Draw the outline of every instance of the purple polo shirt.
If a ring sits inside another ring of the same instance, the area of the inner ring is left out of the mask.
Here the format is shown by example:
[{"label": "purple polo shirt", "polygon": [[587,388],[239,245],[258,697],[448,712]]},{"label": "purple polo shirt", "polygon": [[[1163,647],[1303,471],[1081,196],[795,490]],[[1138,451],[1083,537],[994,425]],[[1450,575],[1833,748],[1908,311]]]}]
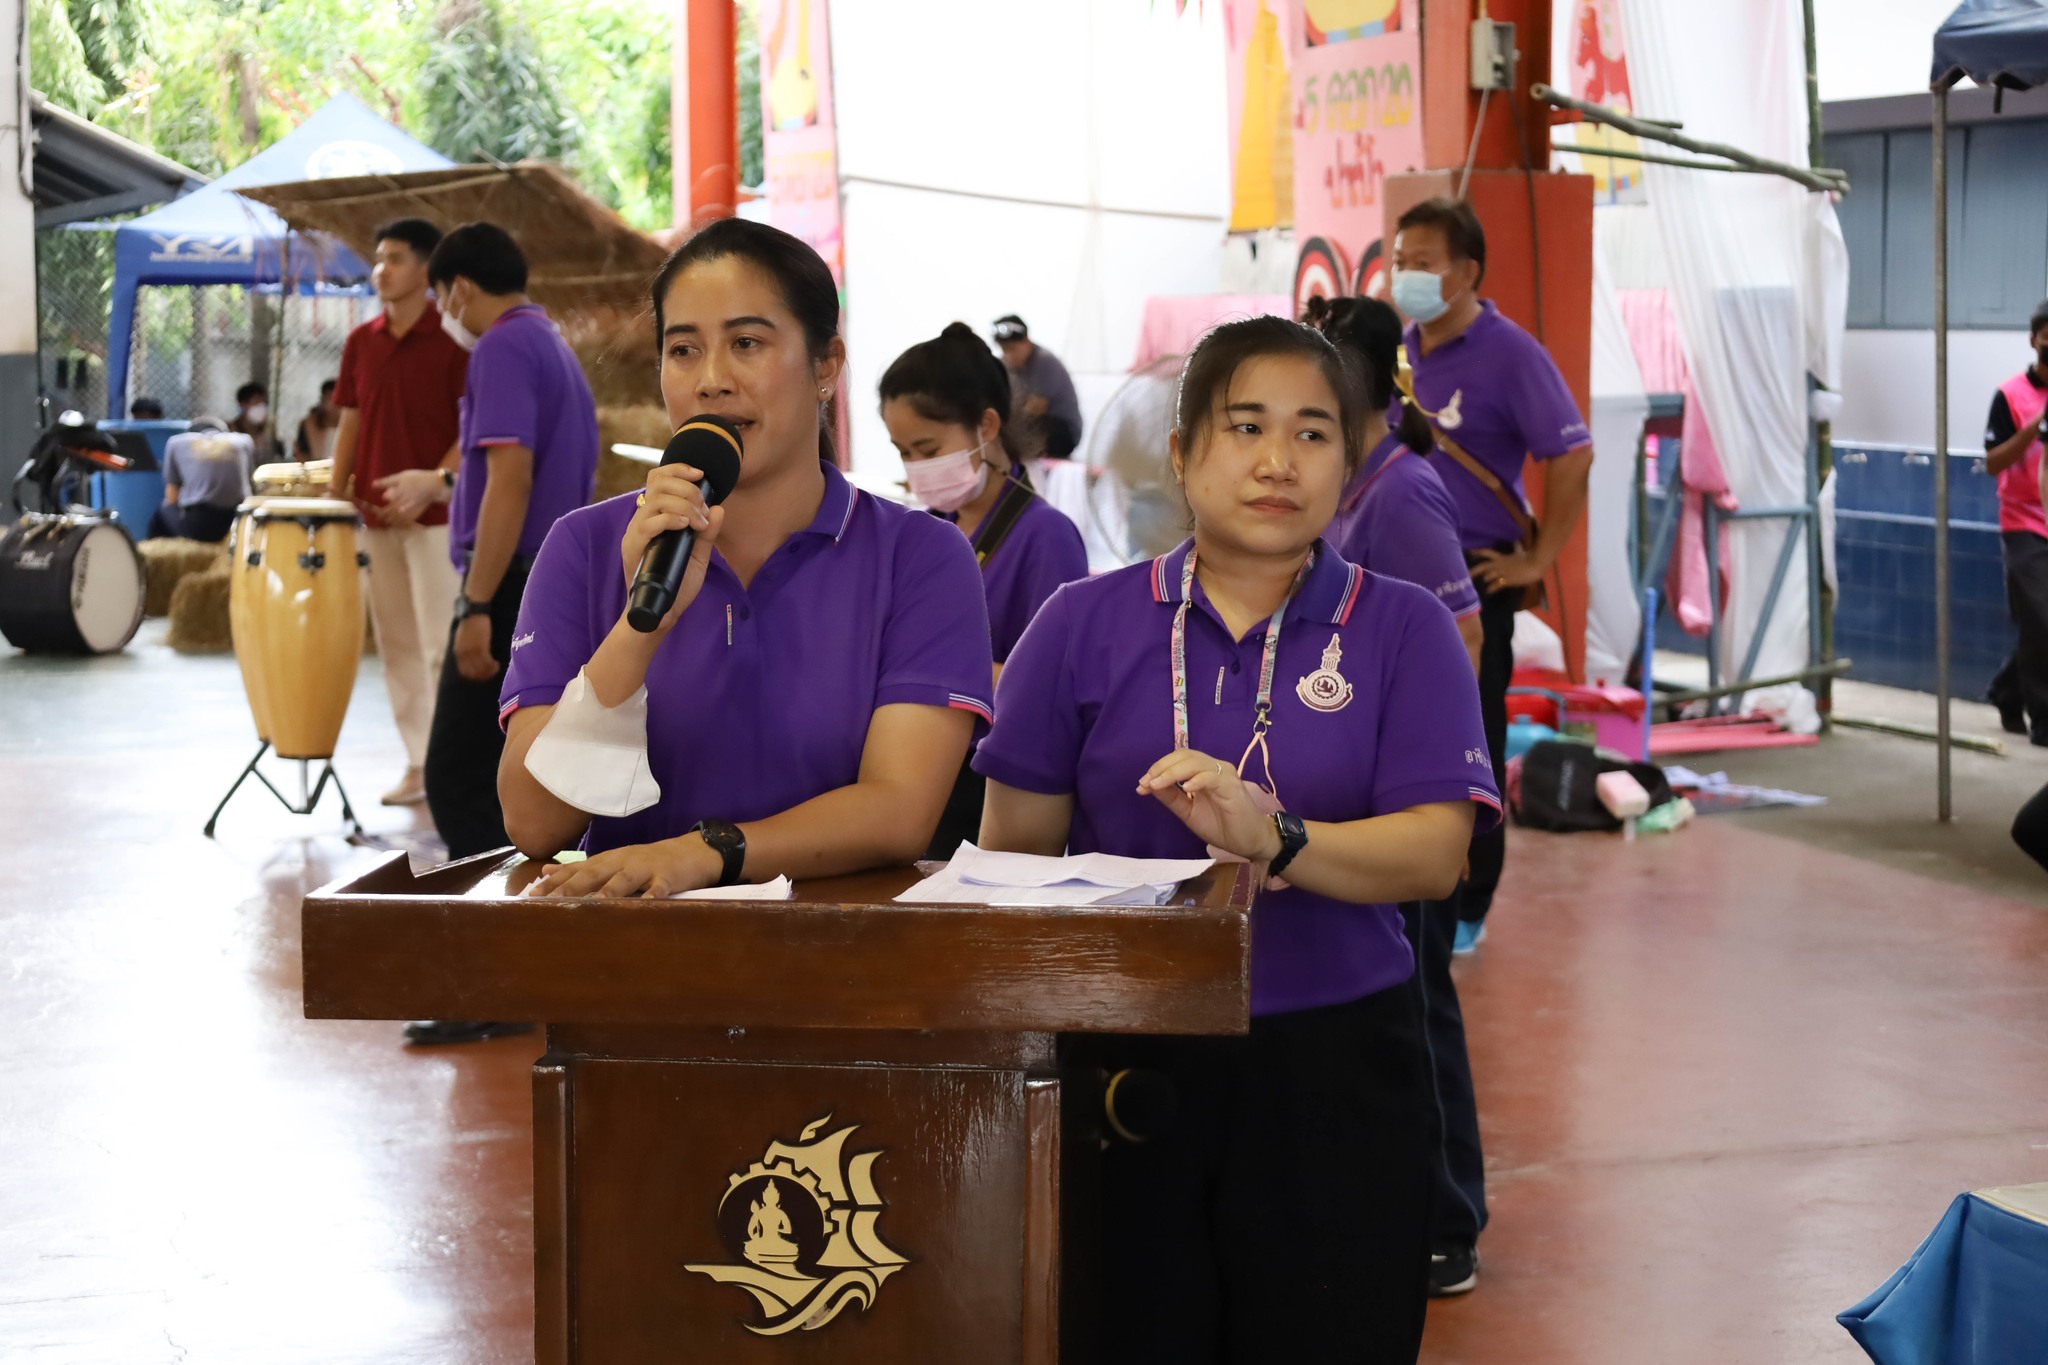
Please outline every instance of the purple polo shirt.
[{"label": "purple polo shirt", "polygon": [[[983,569],[995,663],[1005,663],[1027,627],[1048,598],[1063,584],[1088,577],[1087,553],[1079,530],[1069,517],[1035,494]],[[986,537],[988,523],[986,517],[970,542],[978,554]]]},{"label": "purple polo shirt", "polygon": [[[1319,542],[1315,564],[1286,611],[1275,679],[1269,744],[1278,795],[1286,809],[1312,821],[1347,822],[1447,800],[1479,803],[1481,829],[1497,823],[1498,811],[1472,668],[1452,620],[1419,587],[1366,573]],[[1203,841],[1154,798],[1135,794],[1138,777],[1174,747],[1170,639],[1189,542],[1163,557],[1060,588],[1033,622],[1001,675],[996,722],[972,763],[988,778],[1019,789],[1075,797],[1069,850],[1171,858],[1202,857]],[[1260,895],[1253,917],[1251,1013],[1263,1015],[1342,1003],[1407,980],[1414,964],[1394,906],[1352,904],[1291,888]],[[1197,583],[1186,636],[1192,747],[1234,764],[1251,735],[1265,631],[1262,623],[1235,642]],[[1296,691],[1300,680],[1322,666],[1334,640],[1342,652],[1333,665],[1352,690],[1338,710],[1315,710]],[[1255,755],[1247,774],[1264,776]]]},{"label": "purple polo shirt", "polygon": [[1478,613],[1480,601],[1460,549],[1457,510],[1431,461],[1409,450],[1397,435],[1389,434],[1366,458],[1345,493],[1338,515],[1326,536],[1342,557],[1376,574],[1413,583],[1432,593],[1457,619]]},{"label": "purple polo shirt", "polygon": [[[1404,337],[1417,403],[1436,416],[1436,425],[1528,505],[1522,482],[1525,455],[1542,462],[1590,445],[1589,430],[1559,369],[1541,343],[1499,312],[1491,301],[1482,301],[1480,316],[1462,333],[1422,355],[1417,326],[1409,323]],[[1431,458],[1459,512],[1460,543],[1467,549],[1487,548],[1520,538],[1513,518],[1490,491],[1441,450]]]},{"label": "purple polo shirt", "polygon": [[[814,519],[779,547],[744,588],[715,551],[702,589],[658,648],[647,676],[649,767],[662,792],[657,804],[626,818],[594,818],[582,846],[592,852],[679,836],[705,818],[743,822],[765,818],[857,780],[871,715],[878,707],[899,703],[961,708],[985,719],[990,715],[991,665],[986,611],[972,552],[956,530],[923,513],[860,494],[828,463],[824,495]],[[624,612],[626,589],[619,551],[636,495],[625,495],[567,513],[549,533],[526,588],[501,697],[501,718],[522,706],[553,704]]]},{"label": "purple polo shirt", "polygon": [[590,500],[599,451],[599,438],[593,396],[576,357],[539,305],[522,305],[507,311],[485,331],[469,358],[466,387],[460,406],[461,461],[450,512],[450,554],[459,569],[476,542],[478,516],[488,475],[488,447],[519,445],[533,451],[532,489],[516,552],[529,560],[537,554],[556,520]]}]

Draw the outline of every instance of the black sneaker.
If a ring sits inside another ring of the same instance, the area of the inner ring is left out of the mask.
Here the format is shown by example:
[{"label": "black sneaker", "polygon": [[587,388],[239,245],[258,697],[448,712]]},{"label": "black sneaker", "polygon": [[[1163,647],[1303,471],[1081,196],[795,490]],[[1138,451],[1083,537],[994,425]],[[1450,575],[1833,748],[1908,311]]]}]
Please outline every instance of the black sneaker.
[{"label": "black sneaker", "polygon": [[530,1023],[471,1021],[441,1021],[429,1020],[409,1023],[403,1032],[408,1046],[427,1046],[469,1043],[532,1032],[535,1026]]},{"label": "black sneaker", "polygon": [[1433,1298],[1444,1298],[1462,1295],[1476,1289],[1479,1261],[1475,1246],[1467,1244],[1448,1247],[1432,1253],[1430,1268],[1429,1295]]}]

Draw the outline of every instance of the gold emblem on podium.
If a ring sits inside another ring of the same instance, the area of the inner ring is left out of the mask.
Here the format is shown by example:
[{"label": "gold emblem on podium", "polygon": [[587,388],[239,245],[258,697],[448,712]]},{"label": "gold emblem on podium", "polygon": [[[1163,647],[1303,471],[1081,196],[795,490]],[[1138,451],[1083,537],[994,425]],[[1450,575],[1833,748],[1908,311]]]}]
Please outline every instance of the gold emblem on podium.
[{"label": "gold emblem on podium", "polygon": [[796,1144],[771,1142],[761,1159],[732,1175],[715,1215],[720,1236],[736,1261],[725,1264],[687,1264],[685,1269],[746,1290],[757,1302],[763,1317],[745,1324],[752,1333],[769,1336],[824,1327],[850,1305],[871,1308],[882,1283],[909,1260],[880,1239],[877,1223],[885,1206],[873,1182],[873,1167],[881,1151],[846,1153],[843,1148],[858,1126],[848,1126],[818,1138],[831,1114],[805,1125]]}]

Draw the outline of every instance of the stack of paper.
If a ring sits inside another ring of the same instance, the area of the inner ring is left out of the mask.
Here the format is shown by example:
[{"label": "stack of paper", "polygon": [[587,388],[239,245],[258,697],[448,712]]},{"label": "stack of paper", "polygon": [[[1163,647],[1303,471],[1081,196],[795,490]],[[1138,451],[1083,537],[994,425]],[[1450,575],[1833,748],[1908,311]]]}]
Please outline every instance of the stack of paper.
[{"label": "stack of paper", "polygon": [[947,866],[895,898],[900,902],[928,904],[987,904],[1008,906],[1163,905],[1182,881],[1209,870],[1213,859],[1139,859],[1099,853],[1061,857],[983,851],[971,843],[963,843]]},{"label": "stack of paper", "polygon": [[769,882],[706,888],[678,893],[670,898],[728,901],[735,900],[790,900],[793,896],[793,882],[786,876],[778,876]]}]

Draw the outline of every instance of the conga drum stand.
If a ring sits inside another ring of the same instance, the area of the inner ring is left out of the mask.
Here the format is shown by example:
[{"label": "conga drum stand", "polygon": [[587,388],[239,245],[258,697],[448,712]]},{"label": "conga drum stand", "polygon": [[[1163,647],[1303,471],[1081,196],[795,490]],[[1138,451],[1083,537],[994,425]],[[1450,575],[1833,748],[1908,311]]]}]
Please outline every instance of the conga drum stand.
[{"label": "conga drum stand", "polygon": [[[205,837],[212,837],[220,814],[244,782],[253,776],[293,815],[310,815],[318,803],[330,780],[341,802],[342,813],[350,828],[352,842],[367,841],[367,835],[354,812],[331,759],[298,759],[298,798],[296,803],[279,790],[259,768],[260,761],[271,748],[269,740],[262,740],[258,749],[211,814],[203,830]],[[308,790],[308,766],[316,760],[322,764],[318,777]]]}]

